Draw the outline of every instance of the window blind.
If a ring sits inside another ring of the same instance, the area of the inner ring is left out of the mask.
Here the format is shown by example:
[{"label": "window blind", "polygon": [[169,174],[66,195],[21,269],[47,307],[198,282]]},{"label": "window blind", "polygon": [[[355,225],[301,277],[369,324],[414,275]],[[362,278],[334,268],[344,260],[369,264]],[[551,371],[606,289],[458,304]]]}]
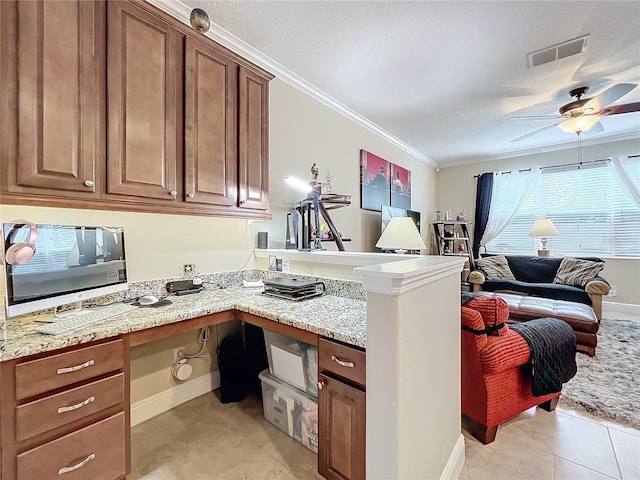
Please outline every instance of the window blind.
[{"label": "window blind", "polygon": [[[617,256],[640,257],[640,208],[616,181],[607,162],[598,162],[587,165],[544,169],[540,180],[522,207],[501,233],[487,245],[487,251],[493,253],[511,253],[530,254],[541,247],[539,238],[530,237],[528,233],[536,219],[544,217],[551,219],[561,234],[547,239],[547,247],[555,255],[578,256]],[[634,162],[627,170],[634,182],[640,182],[640,162]]]}]

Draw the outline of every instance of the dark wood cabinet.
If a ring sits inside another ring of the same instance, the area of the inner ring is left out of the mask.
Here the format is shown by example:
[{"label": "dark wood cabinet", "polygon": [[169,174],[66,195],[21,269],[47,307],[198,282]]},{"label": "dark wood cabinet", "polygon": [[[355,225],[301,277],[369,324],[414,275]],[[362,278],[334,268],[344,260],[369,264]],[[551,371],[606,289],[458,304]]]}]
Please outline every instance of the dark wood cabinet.
[{"label": "dark wood cabinet", "polygon": [[246,209],[253,209],[264,210],[268,209],[269,174],[268,165],[268,80],[245,68],[240,68],[239,77],[239,191],[240,202],[239,207]]},{"label": "dark wood cabinet", "polygon": [[237,96],[238,64],[209,46],[195,39],[187,38],[185,49],[185,200],[190,203],[200,203],[232,207],[236,205],[238,196],[237,179],[238,163],[237,156]]},{"label": "dark wood cabinet", "polygon": [[99,165],[103,154],[101,133],[103,117],[102,109],[104,34],[104,3],[77,1],[41,2],[2,2],[2,94],[9,96],[3,100],[3,136],[2,159],[7,161],[5,191],[24,193],[54,193],[63,197],[90,198],[99,196],[99,187],[102,180]]},{"label": "dark wood cabinet", "polygon": [[0,392],[0,479],[5,480],[26,480],[63,477],[78,480],[90,478],[112,480],[124,478],[131,470],[130,447],[130,393],[129,340],[125,337],[36,355],[2,362],[0,366],[0,378],[3,387]]},{"label": "dark wood cabinet", "polygon": [[[10,160],[1,164],[0,185],[4,203],[164,213],[268,218],[269,163],[268,158],[268,88],[272,75],[199,33],[186,24],[142,0],[113,0],[108,2],[64,1],[38,1],[28,2],[0,1],[0,82],[2,86],[0,154]],[[35,28],[17,28],[30,23]]]},{"label": "dark wood cabinet", "polygon": [[363,350],[333,341],[320,338],[319,345],[318,407],[319,426],[318,473],[329,480],[363,480],[366,476],[366,395],[365,390],[366,354]]},{"label": "dark wood cabinet", "polygon": [[181,35],[174,28],[140,7],[129,2],[108,2],[107,61],[107,108],[108,128],[107,171],[107,193],[173,201],[177,200],[178,140],[178,111],[182,103],[178,89],[182,81],[180,57]]}]

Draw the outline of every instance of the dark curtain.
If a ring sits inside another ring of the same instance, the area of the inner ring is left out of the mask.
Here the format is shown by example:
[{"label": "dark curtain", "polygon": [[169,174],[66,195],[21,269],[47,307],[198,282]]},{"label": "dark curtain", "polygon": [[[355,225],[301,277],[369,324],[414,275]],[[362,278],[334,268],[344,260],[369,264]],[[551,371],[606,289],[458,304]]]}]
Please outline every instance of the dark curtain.
[{"label": "dark curtain", "polygon": [[474,223],[473,246],[473,253],[475,259],[479,258],[480,241],[485,231],[487,225],[491,200],[493,181],[493,173],[484,173],[479,176],[477,181],[475,214]]}]

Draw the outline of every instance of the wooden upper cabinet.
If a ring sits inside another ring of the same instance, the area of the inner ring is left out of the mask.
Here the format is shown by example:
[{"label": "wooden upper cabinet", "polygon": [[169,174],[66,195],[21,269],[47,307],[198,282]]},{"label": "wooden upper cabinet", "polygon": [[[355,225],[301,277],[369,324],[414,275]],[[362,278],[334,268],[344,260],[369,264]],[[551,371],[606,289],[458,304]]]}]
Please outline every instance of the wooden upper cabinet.
[{"label": "wooden upper cabinet", "polygon": [[269,205],[268,193],[269,189],[268,134],[268,80],[245,68],[240,66],[239,74],[239,207],[248,209],[267,210]]},{"label": "wooden upper cabinet", "polygon": [[74,192],[74,196],[99,196],[100,173],[99,166],[103,153],[101,146],[102,113],[100,100],[103,95],[104,3],[81,1],[34,2],[17,2],[17,11],[17,32],[17,126],[16,161],[9,173],[12,191],[34,191],[26,187]]},{"label": "wooden upper cabinet", "polygon": [[185,46],[185,199],[188,203],[200,203],[230,207],[235,206],[237,201],[237,80],[238,64],[206,44],[188,37]]},{"label": "wooden upper cabinet", "polygon": [[167,23],[136,5],[127,2],[113,1],[108,3],[107,18],[107,111],[108,115],[107,138],[107,193],[173,201],[178,198],[178,157],[180,148],[178,132],[182,101],[180,97],[182,77],[181,48],[182,36]]}]

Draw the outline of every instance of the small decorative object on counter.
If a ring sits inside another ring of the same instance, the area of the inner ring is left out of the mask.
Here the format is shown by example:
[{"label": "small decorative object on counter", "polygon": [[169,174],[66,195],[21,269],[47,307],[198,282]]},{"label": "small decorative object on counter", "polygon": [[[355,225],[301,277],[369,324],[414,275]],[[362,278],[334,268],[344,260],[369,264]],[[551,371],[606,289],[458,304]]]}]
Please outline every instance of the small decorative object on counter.
[{"label": "small decorative object on counter", "polygon": [[458,221],[465,221],[465,215],[464,211],[461,211],[458,215],[456,219]]},{"label": "small decorative object on counter", "polygon": [[436,210],[435,215],[435,219],[436,221],[440,221],[441,219],[441,212],[440,210]]}]

